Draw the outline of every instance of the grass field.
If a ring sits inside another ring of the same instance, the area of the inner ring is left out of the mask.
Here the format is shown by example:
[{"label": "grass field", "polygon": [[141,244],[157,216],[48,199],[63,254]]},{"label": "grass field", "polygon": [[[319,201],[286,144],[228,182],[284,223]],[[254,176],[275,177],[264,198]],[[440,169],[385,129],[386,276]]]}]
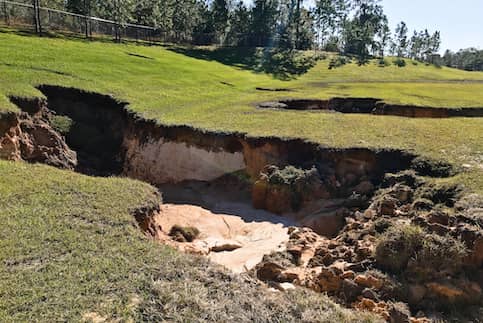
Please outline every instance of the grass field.
[{"label": "grass field", "polygon": [[104,318],[110,321],[201,321],[274,322],[306,321],[319,317],[321,322],[330,322],[334,319],[341,322],[374,321],[374,317],[360,314],[356,317],[352,312],[341,308],[322,295],[300,291],[290,294],[270,293],[253,282],[229,273],[210,264],[205,259],[185,256],[146,238],[136,226],[131,213],[133,209],[159,202],[155,189],[147,184],[127,179],[113,178],[94,178],[39,165],[0,161],[0,262],[0,322],[67,322]]},{"label": "grass field", "polygon": [[[414,119],[386,116],[357,115],[294,111],[257,110],[254,106],[258,102],[288,97],[327,98],[337,96],[380,97],[388,102],[449,107],[483,107],[483,74],[409,63],[406,67],[378,67],[372,62],[366,66],[349,65],[328,71],[328,60],[321,61],[305,75],[290,81],[282,81],[266,74],[255,73],[242,64],[219,62],[213,53],[206,52],[204,59],[182,54],[172,48],[126,45],[21,35],[14,30],[0,29],[0,110],[17,110],[8,99],[8,95],[41,96],[34,86],[41,84],[71,86],[111,95],[130,103],[130,109],[165,124],[182,124],[219,131],[240,131],[255,136],[272,136],[305,138],[332,147],[364,147],[404,149],[422,155],[452,162],[463,170],[459,175],[442,181],[465,184],[469,190],[483,193],[483,118]],[[194,321],[206,319],[217,321],[301,321],[316,317],[324,321],[355,321],[354,313],[336,307],[324,296],[309,294],[304,297],[297,293],[280,296],[263,291],[250,282],[217,269],[200,259],[180,255],[145,238],[134,225],[131,209],[157,202],[152,186],[128,179],[93,178],[44,166],[0,161],[0,261],[0,321],[72,321],[88,314],[122,320],[177,320]],[[292,92],[257,92],[256,87],[294,89]],[[362,321],[372,319],[357,313],[357,318]],[[246,313],[257,313],[258,318]]]},{"label": "grass field", "polygon": [[[12,31],[4,30],[0,33],[0,108],[15,109],[6,95],[41,96],[34,86],[40,84],[54,84],[76,87],[113,95],[130,103],[130,108],[148,118],[156,119],[165,124],[184,124],[211,130],[244,132],[254,136],[274,136],[306,138],[331,147],[369,147],[405,149],[416,153],[466,166],[467,171],[460,179],[476,191],[483,191],[482,161],[483,141],[483,118],[417,119],[363,115],[347,115],[293,111],[264,111],[254,108],[257,102],[286,97],[326,98],[336,96],[379,97],[389,102],[454,107],[483,106],[483,73],[473,72],[408,63],[406,67],[400,68],[393,65],[383,68],[377,66],[374,62],[362,67],[353,64],[329,70],[327,60],[321,62],[306,74],[293,81],[280,81],[267,74],[256,74],[235,59],[219,63],[219,56],[204,49],[204,55],[181,55],[174,49],[155,46],[151,47],[21,36]],[[278,88],[292,88],[294,92],[258,92],[255,87]]]}]

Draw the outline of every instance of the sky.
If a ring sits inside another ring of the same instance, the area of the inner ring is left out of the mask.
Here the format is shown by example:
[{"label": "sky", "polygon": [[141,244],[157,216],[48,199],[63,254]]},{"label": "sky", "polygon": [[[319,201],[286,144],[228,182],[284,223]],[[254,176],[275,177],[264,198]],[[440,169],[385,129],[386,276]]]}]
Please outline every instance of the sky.
[{"label": "sky", "polygon": [[[428,29],[431,33],[436,30],[440,30],[442,40],[441,51],[448,49],[456,51],[462,48],[475,47],[483,50],[483,0],[382,0],[381,3],[388,18],[392,29],[402,20],[406,22],[411,34],[414,29],[421,30]],[[306,0],[307,5],[313,4],[315,0]],[[248,4],[253,0],[243,0]]]}]

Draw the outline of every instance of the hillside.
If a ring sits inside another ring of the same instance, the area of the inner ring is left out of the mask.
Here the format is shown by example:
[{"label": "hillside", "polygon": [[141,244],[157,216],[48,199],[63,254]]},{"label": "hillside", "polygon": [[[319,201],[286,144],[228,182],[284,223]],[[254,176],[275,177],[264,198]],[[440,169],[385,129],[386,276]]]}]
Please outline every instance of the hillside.
[{"label": "hillside", "polygon": [[[305,194],[320,194],[333,203],[347,203],[352,188],[370,184],[369,198],[350,217],[351,223],[376,225],[375,219],[358,219],[383,198],[378,190],[389,173],[418,171],[408,189],[414,196],[411,213],[419,201],[454,215],[461,211],[456,200],[464,194],[483,194],[483,118],[451,114],[483,109],[483,73],[409,63],[404,67],[379,67],[374,60],[362,67],[353,63],[329,70],[329,59],[322,59],[304,75],[284,82],[269,74],[256,72],[236,57],[224,62],[216,50],[94,42],[63,38],[38,38],[14,30],[0,29],[0,134],[6,133],[7,143],[19,148],[12,152],[0,144],[0,156],[17,161],[0,161],[0,218],[4,224],[0,232],[1,287],[0,321],[92,320],[177,321],[312,321],[331,322],[378,321],[378,317],[345,309],[319,293],[304,290],[282,293],[270,291],[250,275],[236,275],[197,256],[187,256],[146,237],[164,241],[155,221],[163,201],[157,189],[171,201],[178,192],[183,203],[206,207],[215,213],[220,211],[201,203],[187,203],[184,194],[201,195],[202,190],[214,189],[215,200],[250,195],[231,190],[266,181],[288,183],[295,178],[313,181],[311,170],[289,168],[293,163],[302,168],[312,161],[334,177],[334,185]],[[382,110],[381,115],[361,111],[368,98]],[[423,108],[424,115],[401,116],[390,112]],[[402,205],[393,204],[394,217],[410,214]],[[444,224],[455,233],[464,221],[455,216],[456,221]],[[265,178],[259,176],[269,163],[278,164]],[[477,214],[481,203],[478,199],[468,207]],[[68,170],[18,161],[23,160],[59,166]],[[296,109],[303,103],[314,110]],[[335,234],[351,234],[338,227]],[[476,227],[481,219],[474,217],[471,223]],[[223,194],[213,188],[222,185]],[[412,222],[405,217],[401,223]]]}]

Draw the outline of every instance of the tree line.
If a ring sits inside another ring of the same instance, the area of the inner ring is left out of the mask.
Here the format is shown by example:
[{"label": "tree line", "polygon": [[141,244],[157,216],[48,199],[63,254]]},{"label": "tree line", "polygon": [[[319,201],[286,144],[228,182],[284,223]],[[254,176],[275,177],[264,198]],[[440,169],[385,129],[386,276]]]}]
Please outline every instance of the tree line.
[{"label": "tree line", "polygon": [[381,57],[393,55],[427,61],[431,61],[439,50],[441,40],[439,31],[430,34],[428,30],[416,31],[410,36],[407,25],[402,21],[392,33],[390,29],[387,17],[379,0],[316,0],[313,6],[308,8],[305,0],[254,0],[250,6],[239,0],[40,0],[42,6],[65,10],[70,12],[113,20],[121,23],[132,23],[151,26],[163,32],[171,34],[176,40],[185,40],[194,44],[223,44],[229,46],[272,47],[303,50],[317,48],[356,56],[363,59],[373,56]]},{"label": "tree line", "polygon": [[465,70],[470,71],[483,71],[483,50],[479,50],[475,48],[469,48],[467,49],[462,49],[457,52],[453,52],[449,50],[446,51],[442,58],[443,64],[446,66]]}]

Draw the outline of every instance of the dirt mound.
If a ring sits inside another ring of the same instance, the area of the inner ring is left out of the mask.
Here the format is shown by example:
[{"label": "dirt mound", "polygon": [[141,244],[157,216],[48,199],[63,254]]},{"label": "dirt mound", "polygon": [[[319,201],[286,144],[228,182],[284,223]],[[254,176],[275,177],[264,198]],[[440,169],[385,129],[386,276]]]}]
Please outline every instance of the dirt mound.
[{"label": "dirt mound", "polygon": [[77,155],[66,143],[64,138],[50,126],[49,122],[41,115],[32,117],[25,113],[19,114],[8,113],[0,117],[0,158],[11,160],[22,160],[35,163],[42,163],[61,168],[70,169],[74,169],[77,164]]}]

